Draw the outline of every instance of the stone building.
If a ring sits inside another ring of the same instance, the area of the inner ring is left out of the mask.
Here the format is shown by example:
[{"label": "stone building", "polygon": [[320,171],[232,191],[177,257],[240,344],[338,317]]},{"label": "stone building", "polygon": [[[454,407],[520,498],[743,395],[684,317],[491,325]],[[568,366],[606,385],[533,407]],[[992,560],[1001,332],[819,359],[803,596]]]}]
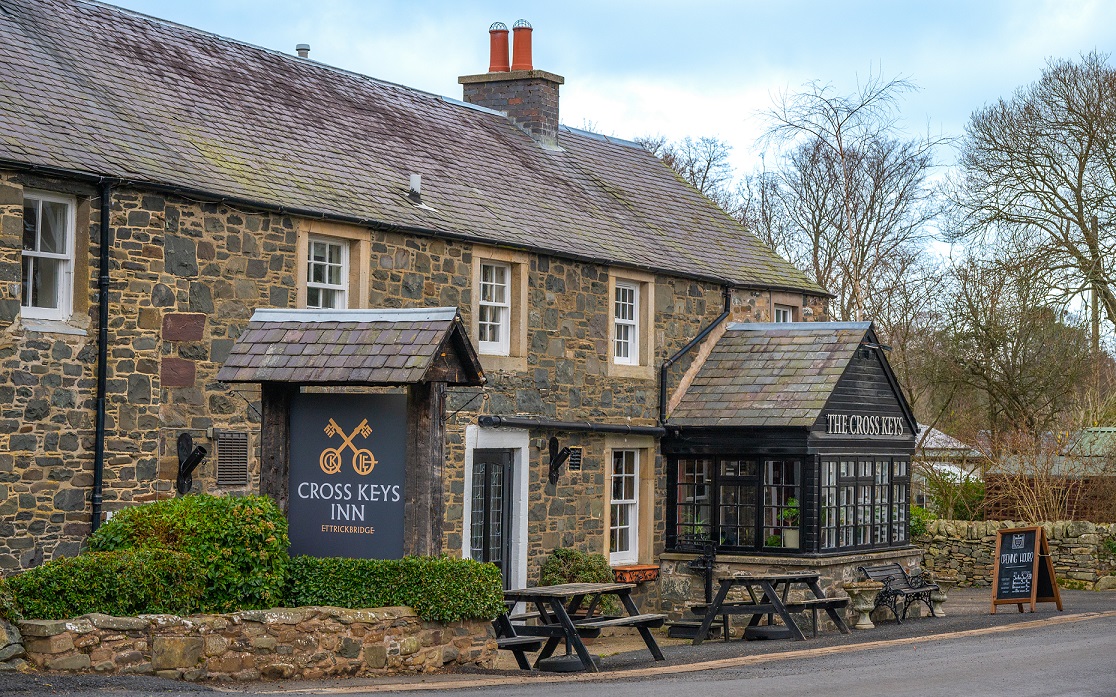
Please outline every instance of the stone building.
[{"label": "stone building", "polygon": [[[78,552],[94,523],[121,507],[176,495],[177,441],[184,433],[210,454],[193,476],[193,490],[217,493],[257,492],[261,486],[261,394],[257,384],[222,382],[216,375],[259,308],[368,312],[399,308],[453,308],[483,369],[484,385],[445,388],[443,462],[437,465],[442,531],[432,549],[502,561],[509,584],[531,582],[541,556],[560,545],[607,553],[615,565],[656,562],[666,543],[666,481],[660,444],[667,407],[701,352],[706,329],[724,322],[825,320],[826,293],[636,144],[558,125],[560,76],[536,69],[517,43],[514,65],[501,64],[498,49],[489,73],[461,77],[465,101],[442,97],[86,0],[3,0],[0,16],[0,407],[0,570],[10,571]],[[551,482],[552,441],[568,455]],[[507,45],[507,30],[493,25],[493,46]]]}]

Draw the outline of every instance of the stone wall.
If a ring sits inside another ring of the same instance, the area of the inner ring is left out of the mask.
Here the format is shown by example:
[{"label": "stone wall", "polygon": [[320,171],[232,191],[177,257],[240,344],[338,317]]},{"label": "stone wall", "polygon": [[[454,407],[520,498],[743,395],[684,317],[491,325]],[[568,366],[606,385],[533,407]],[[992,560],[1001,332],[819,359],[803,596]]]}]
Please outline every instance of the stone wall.
[{"label": "stone wall", "polygon": [[[186,432],[212,455],[194,474],[194,490],[212,493],[256,492],[259,486],[259,392],[254,386],[229,386],[216,381],[216,373],[255,308],[298,306],[299,241],[324,223],[120,187],[111,201],[109,325],[104,503],[105,511],[173,495],[176,437]],[[79,552],[90,530],[96,384],[99,199],[95,188],[0,171],[0,572],[9,572]],[[565,420],[654,425],[657,421],[657,365],[684,345],[724,309],[721,286],[670,276],[654,276],[655,308],[650,369],[636,378],[609,372],[609,267],[534,253],[527,254],[526,368],[488,370],[485,388],[450,390],[447,403],[444,550],[457,555],[462,546],[465,430],[482,414],[522,415]],[[337,224],[363,252],[350,258],[367,260],[354,305],[362,307],[458,306],[467,327],[471,324],[475,257],[482,248],[468,243]],[[607,503],[605,442],[603,437],[561,433],[562,444],[585,446],[582,472],[565,474],[556,487],[546,483],[545,442],[553,433],[532,431],[528,510],[532,579],[543,554],[560,545],[601,552],[606,540],[600,512]],[[65,192],[76,196],[78,216],[74,316],[48,328],[26,324],[18,314],[23,188]],[[245,486],[217,487],[214,433],[223,430],[245,432],[249,438],[248,480]],[[733,321],[769,321],[772,294],[761,290],[739,290],[732,298]],[[803,319],[824,319],[824,298],[798,298],[812,310]],[[663,548],[662,506],[657,506],[652,534],[656,551]],[[671,368],[670,388],[677,386],[696,351]],[[655,455],[656,502],[665,497],[663,463]]]},{"label": "stone wall", "polygon": [[[408,607],[351,610],[333,607],[302,607],[186,617],[156,615],[122,618],[93,614],[66,621],[26,621],[19,623],[28,662],[40,670],[155,675],[166,678],[190,680],[240,680],[369,676],[431,672],[455,665],[492,666],[497,650],[489,622],[473,621],[446,624],[421,621]],[[11,664],[17,668],[22,659],[13,658]]]},{"label": "stone wall", "polygon": [[1059,583],[1063,587],[1090,589],[1116,589],[1116,559],[1105,545],[1105,540],[1116,540],[1116,524],[1098,524],[1082,521],[1065,521],[1041,523],[1026,523],[1007,521],[962,521],[936,520],[929,523],[927,534],[914,541],[924,549],[926,568],[939,573],[957,575],[960,586],[989,587],[992,583],[993,568],[997,531],[1001,529],[1041,525],[1045,530]]}]

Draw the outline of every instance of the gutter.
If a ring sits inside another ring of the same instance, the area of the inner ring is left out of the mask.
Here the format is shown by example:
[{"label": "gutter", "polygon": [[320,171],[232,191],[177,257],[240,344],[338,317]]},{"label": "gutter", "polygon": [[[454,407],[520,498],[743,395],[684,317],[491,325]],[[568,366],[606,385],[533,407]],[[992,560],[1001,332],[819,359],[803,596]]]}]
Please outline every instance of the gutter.
[{"label": "gutter", "polygon": [[107,390],[107,355],[109,308],[108,302],[110,281],[109,272],[109,251],[112,184],[107,180],[102,180],[100,184],[99,263],[98,288],[98,342],[95,453],[93,479],[91,533],[95,533],[100,525],[102,515],[105,448],[106,396]]},{"label": "gutter", "polygon": [[660,426],[637,426],[588,422],[575,422],[508,416],[484,415],[478,417],[478,425],[488,428],[508,427],[517,428],[528,428],[575,432],[613,433],[628,435],[638,435],[658,437],[666,436],[667,430]]},{"label": "gutter", "polygon": [[688,343],[672,356],[664,360],[660,368],[659,383],[659,425],[665,428],[667,417],[667,386],[669,369],[681,358],[700,343],[731,314],[731,296],[732,288],[726,284],[723,288],[724,307],[722,313],[700,332]]}]

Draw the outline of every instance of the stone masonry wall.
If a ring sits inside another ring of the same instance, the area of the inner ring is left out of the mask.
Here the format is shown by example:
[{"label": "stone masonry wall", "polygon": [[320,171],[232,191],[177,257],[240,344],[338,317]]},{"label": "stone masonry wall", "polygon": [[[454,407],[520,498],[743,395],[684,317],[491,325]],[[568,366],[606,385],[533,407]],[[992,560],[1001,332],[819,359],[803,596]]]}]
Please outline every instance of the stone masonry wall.
[{"label": "stone masonry wall", "polygon": [[[104,501],[106,512],[173,494],[176,437],[187,432],[212,455],[194,474],[194,490],[216,493],[258,492],[260,404],[256,387],[219,384],[215,375],[255,308],[296,306],[299,235],[309,230],[309,220],[120,188],[112,195],[109,348]],[[78,552],[89,533],[94,436],[97,336],[97,259],[99,252],[99,201],[96,190],[0,172],[0,572],[9,572]],[[610,376],[608,267],[529,254],[526,370],[488,371],[488,386],[450,390],[447,401],[445,551],[458,555],[463,533],[465,429],[481,414],[524,415],[565,420],[656,425],[658,403],[657,370],[641,378]],[[31,331],[18,316],[23,190],[25,186],[77,193],[79,251],[75,273],[75,315],[56,331]],[[364,307],[457,306],[469,327],[472,313],[474,246],[469,243],[364,229],[369,247],[368,294],[359,304]],[[531,570],[555,545],[605,551],[601,512],[607,501],[604,438],[581,434],[560,433],[563,444],[585,446],[582,472],[564,474],[556,488],[546,483],[545,443],[551,432],[532,432],[529,499]],[[714,284],[659,275],[655,280],[654,366],[677,351],[723,310],[722,290]],[[246,487],[217,488],[213,431],[231,430],[249,433],[249,478]],[[771,294],[748,290],[733,294],[733,321],[769,321]],[[669,386],[673,390],[697,353],[693,351],[671,369]],[[655,456],[656,502],[665,499],[663,463]],[[807,298],[808,319],[824,319],[822,298]],[[662,550],[662,505],[657,505],[654,549]]]},{"label": "stone masonry wall", "polygon": [[991,586],[997,531],[1001,529],[1041,525],[1045,530],[1059,583],[1063,587],[1091,589],[1116,589],[1116,559],[1105,541],[1116,541],[1116,524],[1096,524],[1084,521],[1064,521],[1040,523],[1024,523],[1008,521],[962,521],[936,520],[929,523],[927,534],[914,541],[925,551],[925,568],[939,573],[957,575],[960,586],[986,587]]},{"label": "stone masonry wall", "polygon": [[19,624],[28,663],[45,670],[129,674],[152,674],[165,678],[191,680],[239,680],[373,676],[437,671],[452,665],[491,667],[497,650],[489,622],[472,621],[444,624],[421,621],[410,608],[401,607],[353,610],[331,607],[302,607],[186,617],[156,615],[122,618],[93,614],[66,621],[24,621]]}]

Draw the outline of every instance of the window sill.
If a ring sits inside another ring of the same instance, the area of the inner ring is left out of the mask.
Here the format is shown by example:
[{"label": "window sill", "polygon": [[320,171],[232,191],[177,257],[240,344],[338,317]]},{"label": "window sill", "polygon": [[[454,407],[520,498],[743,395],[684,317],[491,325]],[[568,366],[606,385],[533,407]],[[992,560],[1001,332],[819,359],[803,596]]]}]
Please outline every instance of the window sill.
[{"label": "window sill", "polygon": [[610,361],[608,365],[608,373],[609,377],[648,380],[654,380],[656,377],[654,367],[647,365],[638,365],[618,364]]},{"label": "window sill", "polygon": [[526,356],[506,356],[483,354],[479,354],[479,359],[483,369],[487,372],[526,372],[528,369]]},{"label": "window sill", "polygon": [[73,325],[61,320],[54,320],[23,317],[20,322],[23,329],[30,332],[84,336],[88,334],[87,330]]}]

